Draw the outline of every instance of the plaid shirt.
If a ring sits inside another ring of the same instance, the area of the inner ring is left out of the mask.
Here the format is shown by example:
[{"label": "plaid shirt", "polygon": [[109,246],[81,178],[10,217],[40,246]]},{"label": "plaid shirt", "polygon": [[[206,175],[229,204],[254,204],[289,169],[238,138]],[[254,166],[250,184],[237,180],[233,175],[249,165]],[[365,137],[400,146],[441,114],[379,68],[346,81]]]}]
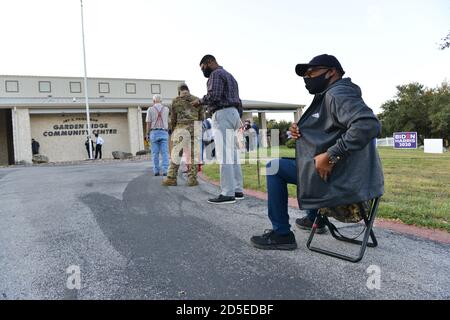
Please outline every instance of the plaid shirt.
[{"label": "plaid shirt", "polygon": [[211,73],[207,83],[207,94],[199,101],[203,105],[209,105],[209,110],[212,114],[218,107],[225,106],[235,106],[237,107],[241,105],[241,101],[239,97],[238,83],[233,76],[221,67],[219,67]]}]

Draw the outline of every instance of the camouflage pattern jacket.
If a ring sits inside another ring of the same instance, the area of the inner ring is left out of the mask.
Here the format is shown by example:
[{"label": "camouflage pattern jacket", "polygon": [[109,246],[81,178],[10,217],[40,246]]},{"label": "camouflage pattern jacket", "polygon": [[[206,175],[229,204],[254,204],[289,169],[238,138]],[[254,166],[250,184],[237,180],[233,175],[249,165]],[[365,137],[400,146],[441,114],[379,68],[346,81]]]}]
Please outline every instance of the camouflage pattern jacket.
[{"label": "camouflage pattern jacket", "polygon": [[204,109],[192,106],[191,103],[198,98],[190,94],[181,95],[172,100],[171,115],[171,120],[170,127],[173,132],[177,125],[192,125],[193,127],[195,121],[203,121],[203,110]]}]

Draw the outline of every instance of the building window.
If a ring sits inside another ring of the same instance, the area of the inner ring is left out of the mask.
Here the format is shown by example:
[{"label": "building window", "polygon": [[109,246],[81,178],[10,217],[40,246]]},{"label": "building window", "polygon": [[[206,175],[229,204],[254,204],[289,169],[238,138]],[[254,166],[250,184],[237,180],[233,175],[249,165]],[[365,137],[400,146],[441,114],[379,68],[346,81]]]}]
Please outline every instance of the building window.
[{"label": "building window", "polygon": [[70,82],[70,92],[73,93],[81,93],[81,82]]},{"label": "building window", "polygon": [[6,92],[19,92],[19,82],[14,80],[8,80],[4,82],[6,83],[5,84]]},{"label": "building window", "polygon": [[129,94],[136,94],[136,84],[134,83],[126,83],[126,93]]},{"label": "building window", "polygon": [[109,83],[101,82],[98,83],[99,89],[99,93],[110,93],[110,90]]},{"label": "building window", "polygon": [[154,94],[161,94],[161,89],[160,84],[152,84],[151,87],[151,93]]},{"label": "building window", "polygon": [[50,93],[51,91],[51,82],[49,81],[39,81],[39,92],[44,93]]}]

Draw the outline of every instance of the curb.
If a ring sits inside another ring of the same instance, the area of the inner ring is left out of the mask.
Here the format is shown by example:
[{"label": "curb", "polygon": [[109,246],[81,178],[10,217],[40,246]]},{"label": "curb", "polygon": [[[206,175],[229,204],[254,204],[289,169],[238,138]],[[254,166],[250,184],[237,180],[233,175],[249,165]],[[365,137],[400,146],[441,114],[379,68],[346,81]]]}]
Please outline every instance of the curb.
[{"label": "curb", "polygon": [[93,164],[98,165],[115,163],[130,162],[136,162],[151,161],[149,155],[142,155],[138,156],[133,156],[132,158],[124,159],[103,158],[98,160],[92,159],[81,160],[69,161],[53,162],[43,163],[29,163],[23,164],[3,165],[5,166],[0,165],[0,168],[12,168],[35,167],[50,167],[65,166],[82,165],[86,165]]}]

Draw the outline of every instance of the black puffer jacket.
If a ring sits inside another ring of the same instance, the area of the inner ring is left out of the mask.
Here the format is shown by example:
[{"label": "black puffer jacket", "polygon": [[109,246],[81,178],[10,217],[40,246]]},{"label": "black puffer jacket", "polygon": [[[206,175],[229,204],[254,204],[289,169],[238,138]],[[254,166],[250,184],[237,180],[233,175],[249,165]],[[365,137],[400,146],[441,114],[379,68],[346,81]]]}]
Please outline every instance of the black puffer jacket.
[{"label": "black puffer jacket", "polygon": [[[299,203],[301,209],[311,209],[344,205],[364,201],[380,196],[384,193],[384,180],[381,163],[374,139],[379,134],[381,127],[379,122],[373,112],[363,101],[360,88],[351,82],[351,78],[345,78],[335,82],[321,94],[317,94],[310,106],[299,120],[298,124],[302,137],[297,141],[296,150],[298,176],[297,192]],[[314,156],[325,152],[342,158],[335,166],[327,182],[321,179],[315,167]]]}]

